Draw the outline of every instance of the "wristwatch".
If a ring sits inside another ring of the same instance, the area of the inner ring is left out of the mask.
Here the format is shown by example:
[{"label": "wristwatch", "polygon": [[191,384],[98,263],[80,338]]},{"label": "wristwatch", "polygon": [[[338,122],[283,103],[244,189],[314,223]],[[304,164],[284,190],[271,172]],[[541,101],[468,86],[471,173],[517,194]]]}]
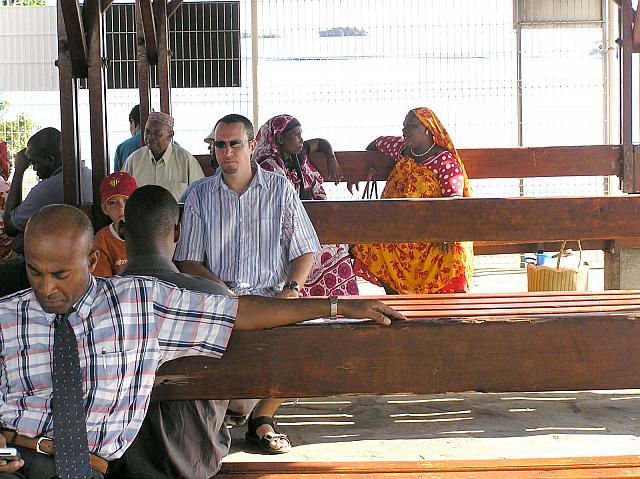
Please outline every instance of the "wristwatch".
[{"label": "wristwatch", "polygon": [[337,319],[338,311],[338,296],[329,296],[330,306],[330,315],[329,320],[333,320]]},{"label": "wristwatch", "polygon": [[299,286],[297,282],[295,281],[288,281],[284,284],[283,289],[290,289],[294,290],[299,293]]}]

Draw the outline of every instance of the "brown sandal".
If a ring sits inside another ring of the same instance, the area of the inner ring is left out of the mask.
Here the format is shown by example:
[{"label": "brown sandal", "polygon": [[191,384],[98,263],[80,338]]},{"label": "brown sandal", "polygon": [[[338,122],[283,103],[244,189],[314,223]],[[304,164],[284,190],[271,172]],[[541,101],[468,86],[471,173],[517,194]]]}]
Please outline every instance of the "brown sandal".
[{"label": "brown sandal", "polygon": [[[286,434],[279,433],[276,428],[276,424],[273,417],[267,416],[262,416],[255,418],[250,415],[248,422],[248,430],[245,435],[246,441],[257,446],[263,451],[269,454],[283,454],[289,452],[291,449],[291,444]],[[263,437],[259,437],[256,431],[261,425],[269,425],[273,428],[274,432],[268,432]],[[277,449],[271,448],[271,442],[275,440],[281,440],[286,441],[286,446]]]}]

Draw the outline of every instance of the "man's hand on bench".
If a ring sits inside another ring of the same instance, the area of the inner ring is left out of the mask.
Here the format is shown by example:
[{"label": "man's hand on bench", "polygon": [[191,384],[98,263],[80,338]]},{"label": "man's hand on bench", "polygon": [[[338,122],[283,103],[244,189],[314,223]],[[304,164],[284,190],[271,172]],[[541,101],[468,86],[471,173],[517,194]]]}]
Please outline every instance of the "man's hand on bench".
[{"label": "man's hand on bench", "polygon": [[359,319],[367,318],[384,325],[390,325],[392,320],[406,320],[406,317],[392,308],[377,300],[349,299],[339,299],[338,304],[338,314],[344,317]]}]

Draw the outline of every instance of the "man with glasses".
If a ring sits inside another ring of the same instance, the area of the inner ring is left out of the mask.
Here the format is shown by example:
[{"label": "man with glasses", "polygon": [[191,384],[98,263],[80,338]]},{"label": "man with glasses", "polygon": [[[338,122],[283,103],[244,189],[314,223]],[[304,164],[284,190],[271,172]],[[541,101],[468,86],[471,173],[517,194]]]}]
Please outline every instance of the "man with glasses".
[{"label": "man with glasses", "polygon": [[146,145],[130,155],[121,169],[135,178],[138,186],[142,186],[150,184],[162,186],[171,192],[175,199],[178,200],[190,184],[205,176],[196,158],[183,148],[172,142],[174,133],[173,129],[174,120],[170,115],[160,112],[150,112],[144,131],[144,141]]},{"label": "man with glasses", "polygon": [[[255,295],[299,298],[299,286],[304,284],[311,269],[314,253],[321,249],[316,233],[296,192],[285,177],[261,169],[251,162],[251,155],[255,146],[253,126],[245,116],[230,114],[216,122],[212,144],[219,167],[213,178],[194,187],[185,201],[182,223],[184,241],[178,243],[175,258],[181,271],[225,284],[238,295]],[[250,417],[247,440],[256,444],[268,453],[288,452],[291,446],[286,436],[275,431],[273,416],[282,401],[273,399],[259,401]],[[241,418],[243,414],[248,414],[255,403],[232,401],[229,408]]]}]

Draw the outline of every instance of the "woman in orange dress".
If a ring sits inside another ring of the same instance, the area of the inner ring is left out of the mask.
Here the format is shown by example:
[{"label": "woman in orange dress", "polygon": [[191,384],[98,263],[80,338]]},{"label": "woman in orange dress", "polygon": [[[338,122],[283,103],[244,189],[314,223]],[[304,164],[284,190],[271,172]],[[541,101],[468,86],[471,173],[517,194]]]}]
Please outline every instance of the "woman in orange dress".
[{"label": "woman in orange dress", "polygon": [[[471,190],[465,170],[458,153],[445,129],[435,114],[429,108],[417,108],[410,111],[405,118],[401,137],[380,137],[367,148],[378,150],[393,159],[396,163],[387,180],[382,198],[427,198],[471,196]],[[354,267],[356,274],[369,281],[385,288],[387,294],[438,293],[468,292],[472,277],[473,261],[473,250],[471,242],[449,243],[424,243],[358,244],[351,249],[355,258]]]}]

